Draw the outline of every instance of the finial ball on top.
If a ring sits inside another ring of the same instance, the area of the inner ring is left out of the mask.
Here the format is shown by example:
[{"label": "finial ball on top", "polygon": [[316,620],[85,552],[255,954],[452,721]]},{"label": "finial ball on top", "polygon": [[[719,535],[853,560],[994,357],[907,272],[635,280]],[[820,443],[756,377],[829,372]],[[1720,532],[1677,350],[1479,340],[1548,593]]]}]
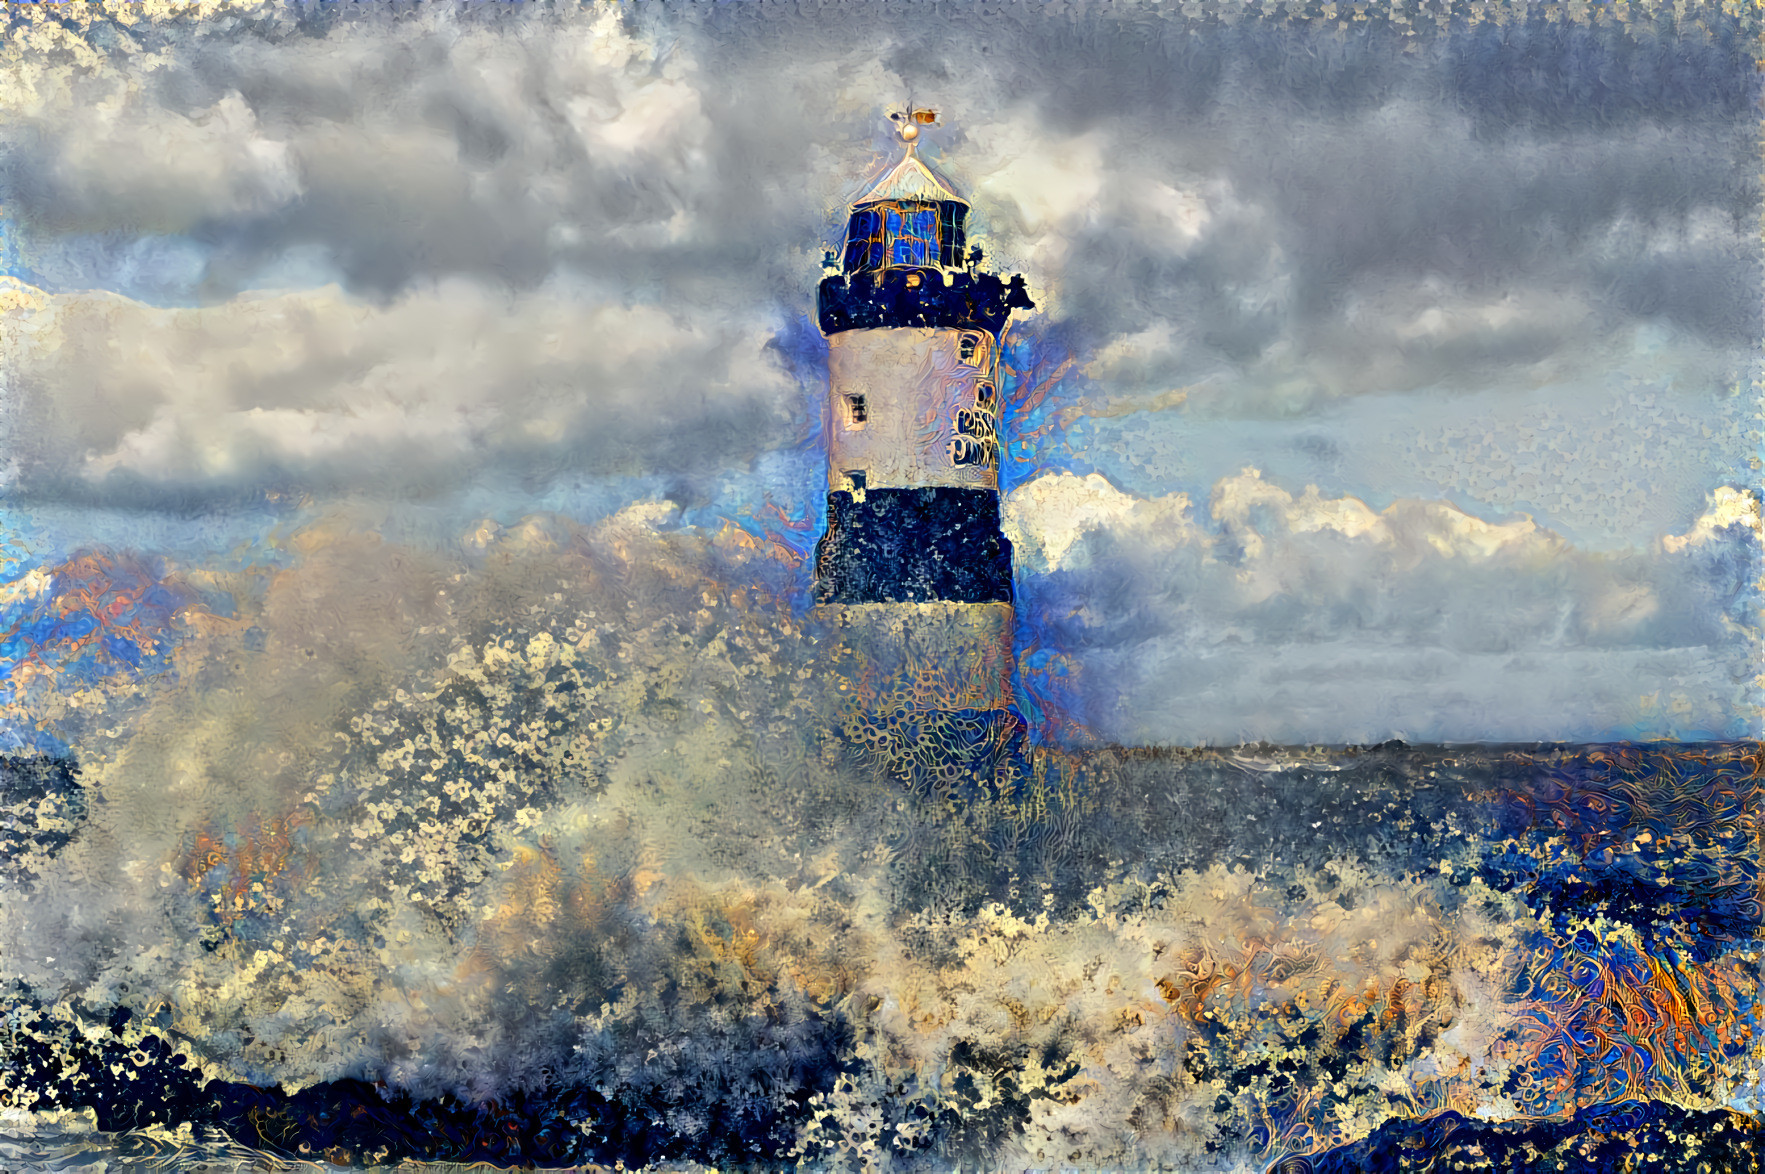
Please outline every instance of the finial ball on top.
[{"label": "finial ball on top", "polygon": [[900,136],[904,142],[913,143],[920,135],[919,125],[935,125],[938,117],[936,111],[928,108],[914,108],[910,106],[906,109],[891,112],[888,117],[900,127]]}]

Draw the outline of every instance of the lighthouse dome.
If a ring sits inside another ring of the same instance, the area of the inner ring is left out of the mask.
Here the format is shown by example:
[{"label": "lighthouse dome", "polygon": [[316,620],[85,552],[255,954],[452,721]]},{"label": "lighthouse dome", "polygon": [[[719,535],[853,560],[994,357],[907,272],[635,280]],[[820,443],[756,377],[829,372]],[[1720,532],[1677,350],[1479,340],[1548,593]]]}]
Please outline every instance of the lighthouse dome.
[{"label": "lighthouse dome", "polygon": [[952,202],[967,207],[968,203],[919,159],[913,147],[909,146],[903,158],[851,205],[856,209],[883,202],[910,201],[935,203]]}]

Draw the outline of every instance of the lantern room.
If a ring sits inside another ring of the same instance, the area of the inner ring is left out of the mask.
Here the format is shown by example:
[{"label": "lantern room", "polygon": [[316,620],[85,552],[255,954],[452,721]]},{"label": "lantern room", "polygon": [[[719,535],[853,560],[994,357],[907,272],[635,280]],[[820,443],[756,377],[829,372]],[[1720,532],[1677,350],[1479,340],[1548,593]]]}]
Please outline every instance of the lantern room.
[{"label": "lantern room", "polygon": [[847,275],[898,268],[960,269],[965,264],[965,221],[970,206],[922,163],[910,143],[904,158],[852,205],[843,257],[843,270]]}]

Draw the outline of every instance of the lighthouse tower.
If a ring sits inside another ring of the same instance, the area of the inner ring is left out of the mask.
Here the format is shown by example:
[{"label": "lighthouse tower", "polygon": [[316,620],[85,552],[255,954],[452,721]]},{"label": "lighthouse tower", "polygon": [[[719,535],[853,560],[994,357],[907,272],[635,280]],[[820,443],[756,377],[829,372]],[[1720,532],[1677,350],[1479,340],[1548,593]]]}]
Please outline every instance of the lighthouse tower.
[{"label": "lighthouse tower", "polygon": [[862,665],[859,693],[917,710],[1003,710],[1011,705],[1013,606],[1010,545],[1000,530],[1000,345],[1011,310],[1034,308],[1020,276],[1007,281],[981,270],[982,250],[968,247],[964,228],[970,205],[916,156],[919,127],[936,121],[930,110],[899,114],[904,156],[852,204],[838,270],[819,283],[819,324],[829,343],[828,522],[816,552],[816,588],[820,604],[836,610]]}]

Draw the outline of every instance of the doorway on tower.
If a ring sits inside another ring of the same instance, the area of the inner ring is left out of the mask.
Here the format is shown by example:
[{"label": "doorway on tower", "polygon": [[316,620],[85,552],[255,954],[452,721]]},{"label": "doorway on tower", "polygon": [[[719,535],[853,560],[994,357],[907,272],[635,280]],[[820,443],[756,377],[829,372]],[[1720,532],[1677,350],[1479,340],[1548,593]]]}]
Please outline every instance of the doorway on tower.
[{"label": "doorway on tower", "polygon": [[847,470],[844,474],[849,489],[855,501],[865,501],[866,481],[866,473],[861,470]]}]

